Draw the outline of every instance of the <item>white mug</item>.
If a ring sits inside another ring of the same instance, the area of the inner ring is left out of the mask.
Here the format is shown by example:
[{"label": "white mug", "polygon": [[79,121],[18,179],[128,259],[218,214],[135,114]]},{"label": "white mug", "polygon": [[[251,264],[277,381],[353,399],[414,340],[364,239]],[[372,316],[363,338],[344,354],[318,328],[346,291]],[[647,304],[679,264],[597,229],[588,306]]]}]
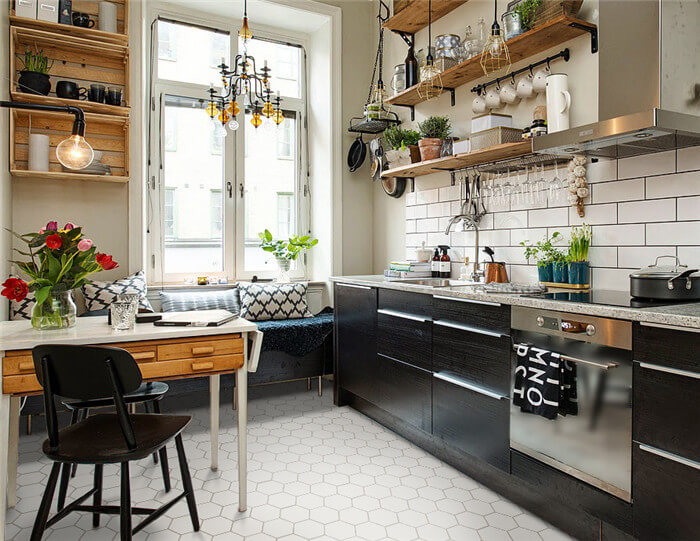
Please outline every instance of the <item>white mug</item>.
[{"label": "white mug", "polygon": [[549,74],[549,70],[546,68],[541,68],[535,72],[532,81],[533,90],[538,93],[543,93],[546,89],[546,79]]},{"label": "white mug", "polygon": [[501,88],[499,93],[501,102],[505,104],[511,104],[515,103],[518,97],[515,85],[511,81],[503,86]]},{"label": "white mug", "polygon": [[518,96],[522,99],[530,98],[533,94],[533,89],[532,78],[529,74],[528,76],[521,78],[517,85],[516,91]]},{"label": "white mug", "polygon": [[483,96],[480,94],[473,99],[472,106],[472,111],[476,114],[482,114],[486,112],[487,108],[486,103]]},{"label": "white mug", "polygon": [[499,92],[496,87],[493,87],[487,91],[486,98],[485,97],[486,106],[491,109],[496,109],[501,107],[501,102]]}]

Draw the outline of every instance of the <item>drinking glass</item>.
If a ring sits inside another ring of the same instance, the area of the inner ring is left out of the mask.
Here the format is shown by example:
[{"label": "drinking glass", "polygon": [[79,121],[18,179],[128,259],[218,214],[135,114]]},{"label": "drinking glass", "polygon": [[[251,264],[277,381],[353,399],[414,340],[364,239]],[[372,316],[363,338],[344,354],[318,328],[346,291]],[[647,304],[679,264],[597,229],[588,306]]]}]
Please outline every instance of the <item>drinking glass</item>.
[{"label": "drinking glass", "polygon": [[564,186],[562,181],[559,175],[558,168],[558,164],[556,160],[554,163],[555,173],[553,178],[550,184],[549,191],[549,195],[550,201],[554,202],[558,202],[561,198],[561,191]]},{"label": "drinking glass", "polygon": [[110,306],[111,321],[113,330],[117,331],[128,330],[134,328],[136,312],[134,303],[129,301],[114,301]]}]

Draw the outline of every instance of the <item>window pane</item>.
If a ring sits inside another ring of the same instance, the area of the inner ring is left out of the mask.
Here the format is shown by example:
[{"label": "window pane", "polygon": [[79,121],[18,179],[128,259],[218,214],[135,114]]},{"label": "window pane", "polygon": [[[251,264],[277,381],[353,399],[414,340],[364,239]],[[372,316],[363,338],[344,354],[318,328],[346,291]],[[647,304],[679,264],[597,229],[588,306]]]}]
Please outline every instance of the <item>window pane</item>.
[{"label": "window pane", "polygon": [[[250,125],[251,115],[246,113],[245,130],[246,149],[245,164],[245,244],[244,265],[245,271],[257,271],[272,270],[276,268],[273,257],[260,249],[258,233],[268,228],[276,239],[281,238],[285,239],[296,233],[297,218],[296,213],[297,159],[297,135],[296,118],[293,113],[286,113],[284,121],[278,128],[266,121],[261,128],[255,129]],[[270,153],[270,146],[275,144],[275,137],[279,145],[280,139],[288,141],[289,155],[282,157]]]},{"label": "window pane", "polygon": [[[280,92],[282,96],[301,98],[300,68],[301,64],[301,48],[262,40],[253,39],[248,41],[248,54],[254,57],[258,71],[264,66],[264,62],[266,59],[271,70],[271,88],[273,92]],[[239,40],[239,49],[242,53],[242,40]]]},{"label": "window pane", "polygon": [[166,274],[181,273],[223,272],[223,238],[222,234],[223,212],[222,188],[224,172],[223,156],[212,151],[212,137],[213,123],[203,111],[198,100],[167,95],[164,111],[166,125],[172,126],[177,142],[177,151],[164,150],[165,216],[164,270]]},{"label": "window pane", "polygon": [[158,20],[158,77],[162,79],[207,85],[211,84],[220,85],[220,79],[219,70],[216,66],[221,63],[221,57],[225,58],[226,64],[230,64],[230,38],[227,34],[181,24]]}]

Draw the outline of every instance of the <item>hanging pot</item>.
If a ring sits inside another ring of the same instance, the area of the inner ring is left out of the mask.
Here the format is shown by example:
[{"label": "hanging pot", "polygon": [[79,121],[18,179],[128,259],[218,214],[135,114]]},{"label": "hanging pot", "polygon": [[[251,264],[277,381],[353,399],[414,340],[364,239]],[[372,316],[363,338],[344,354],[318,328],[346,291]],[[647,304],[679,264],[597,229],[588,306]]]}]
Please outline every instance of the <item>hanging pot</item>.
[{"label": "hanging pot", "polygon": [[[697,268],[691,268],[681,264],[679,259],[674,256],[662,256],[657,258],[654,264],[634,272],[630,274],[630,292],[633,297],[649,299],[688,301],[700,300],[700,274]],[[671,258],[675,260],[675,265],[659,265],[659,260],[664,258]]]},{"label": "hanging pot", "polygon": [[360,134],[351,145],[348,153],[347,162],[350,172],[354,172],[361,167],[365,160],[367,152],[366,145],[362,138],[362,134]]},{"label": "hanging pot", "polygon": [[21,70],[18,82],[19,90],[25,93],[48,96],[51,88],[50,76],[47,74],[33,71]]},{"label": "hanging pot", "polygon": [[405,190],[406,186],[406,178],[389,177],[381,179],[382,187],[387,195],[396,198],[400,198],[403,194]]}]

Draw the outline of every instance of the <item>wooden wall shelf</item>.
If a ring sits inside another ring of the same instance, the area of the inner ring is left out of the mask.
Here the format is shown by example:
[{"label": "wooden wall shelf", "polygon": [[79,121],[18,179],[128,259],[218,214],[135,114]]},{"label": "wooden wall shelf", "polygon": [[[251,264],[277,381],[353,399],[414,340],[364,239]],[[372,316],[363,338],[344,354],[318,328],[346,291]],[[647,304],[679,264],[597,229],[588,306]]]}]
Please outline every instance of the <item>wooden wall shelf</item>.
[{"label": "wooden wall shelf", "polygon": [[526,156],[532,153],[532,141],[524,141],[515,143],[506,143],[482,150],[420,162],[405,166],[384,171],[381,175],[384,178],[390,177],[413,178],[430,174],[486,164],[508,159]]},{"label": "wooden wall shelf", "polygon": [[[575,18],[562,15],[512,39],[507,41],[511,58],[513,64],[587,33],[581,26],[588,28],[595,29],[596,25]],[[441,73],[441,80],[445,92],[474,81],[484,76],[479,56],[475,56]],[[418,95],[417,86],[413,86],[387,99],[387,104],[410,106],[426,101]],[[573,22],[577,27],[571,26]]]},{"label": "wooden wall shelf", "polygon": [[11,169],[10,174],[15,177],[20,178],[29,178],[43,180],[76,180],[96,182],[125,183],[129,183],[129,177],[121,175],[99,175],[76,172],[52,171],[47,172],[22,170],[16,169]]},{"label": "wooden wall shelf", "polygon": [[130,112],[130,108],[126,106],[114,106],[106,104],[92,102],[85,100],[77,100],[61,98],[52,95],[46,96],[30,94],[13,90],[11,93],[11,100],[26,103],[65,106],[75,106],[80,108],[87,112],[120,116],[129,116]]},{"label": "wooden wall shelf", "polygon": [[[394,31],[414,34],[428,25],[428,0],[412,0],[406,7],[390,18],[383,24],[384,28]],[[434,22],[467,2],[469,0],[432,0],[432,21]]]}]

